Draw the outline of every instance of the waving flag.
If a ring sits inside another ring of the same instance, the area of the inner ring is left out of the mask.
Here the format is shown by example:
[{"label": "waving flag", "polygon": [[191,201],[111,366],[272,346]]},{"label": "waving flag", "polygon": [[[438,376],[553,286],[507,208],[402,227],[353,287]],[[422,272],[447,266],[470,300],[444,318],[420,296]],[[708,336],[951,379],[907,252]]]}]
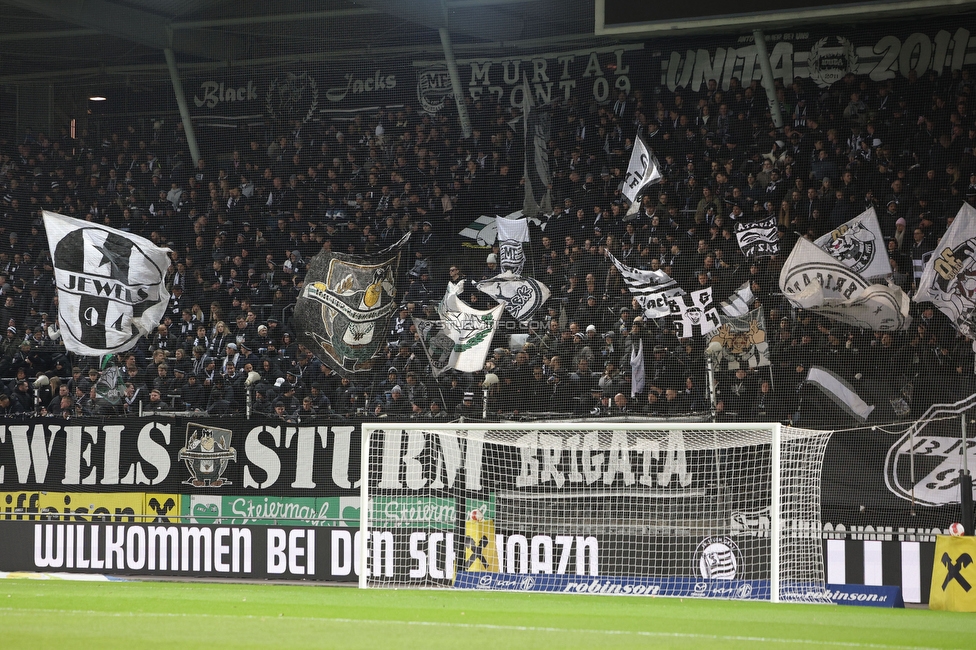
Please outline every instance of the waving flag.
[{"label": "waving flag", "polygon": [[735,222],[735,234],[742,254],[747,258],[751,258],[771,256],[778,254],[780,249],[776,217],[771,217],[762,220],[750,222]]},{"label": "waving flag", "polygon": [[779,285],[789,302],[796,306],[863,329],[882,331],[900,330],[909,327],[912,320],[909,314],[910,299],[899,287],[880,284],[871,284],[844,264],[834,258],[810,241],[800,238],[786,261],[780,275]]},{"label": "waving flag", "polygon": [[505,306],[506,311],[519,322],[524,322],[549,299],[551,292],[546,285],[532,278],[522,278],[508,270],[488,280],[483,281],[476,284],[478,289]]},{"label": "waving flag", "polygon": [[965,202],[923,269],[917,292],[914,298],[916,302],[930,301],[946,314],[959,332],[967,336],[976,335],[976,209]]},{"label": "waving flag", "polygon": [[849,414],[864,423],[876,407],[866,403],[843,378],[828,369],[817,366],[813,366],[809,369],[806,381],[814,385],[837,405]]},{"label": "waving flag", "polygon": [[638,347],[631,350],[630,363],[632,373],[631,382],[631,397],[633,398],[643,392],[645,381],[645,370],[643,346],[643,340],[640,338]]},{"label": "waving flag", "polygon": [[675,323],[681,325],[682,331],[678,338],[691,338],[697,328],[701,335],[705,335],[717,328],[720,324],[718,312],[712,303],[711,288],[706,288],[689,294],[673,298],[671,304],[672,314],[680,318]]},{"label": "waving flag", "polygon": [[753,368],[770,365],[769,348],[765,323],[762,309],[756,309],[740,317],[720,317],[722,325],[710,335],[709,344],[718,343],[722,348],[715,356],[718,365],[717,369],[734,371],[740,368]]},{"label": "waving flag", "polygon": [[43,217],[53,263],[59,302],[59,317],[66,350],[79,354],[96,356],[126,351],[135,346],[139,338],[153,330],[163,318],[170,296],[165,287],[165,274],[169,266],[168,249],[158,247],[147,239],[108,227],[44,211]]},{"label": "waving flag", "polygon": [[660,183],[663,179],[659,164],[656,158],[647,148],[639,136],[635,141],[621,191],[631,204],[628,214],[634,214],[639,210],[638,198],[642,191],[649,186]]},{"label": "waving flag", "polygon": [[644,316],[648,318],[658,318],[668,316],[672,313],[671,303],[673,298],[685,295],[685,291],[672,278],[662,271],[645,271],[627,266],[608,253],[608,257],[621,274],[630,292],[641,306],[644,311]]},{"label": "waving flag", "polygon": [[750,310],[749,305],[755,300],[750,281],[746,281],[731,295],[724,301],[720,303],[719,308],[724,315],[730,317],[738,317],[746,315]]},{"label": "waving flag", "polygon": [[503,271],[510,271],[516,274],[521,274],[525,261],[525,254],[523,248],[523,242],[528,242],[530,239],[527,219],[512,219],[505,217],[496,217],[496,224],[500,256],[499,265]]},{"label": "waving flag", "polygon": [[440,319],[435,321],[414,316],[413,320],[420,334],[420,342],[431,365],[431,371],[435,378],[447,370],[454,369],[464,372],[476,372],[483,369],[504,305],[500,304],[490,310],[476,310],[462,301],[454,294],[447,294],[438,308]]},{"label": "waving flag", "polygon": [[873,278],[889,275],[892,271],[876,211],[872,207],[846,223],[816,239],[814,243],[849,268],[866,278]]},{"label": "waving flag", "polygon": [[312,258],[307,271],[304,287],[296,303],[294,318],[299,325],[297,340],[311,350],[322,361],[341,374],[366,371],[372,367],[385,340],[383,335],[388,321],[396,309],[396,280],[402,249],[409,237],[408,232],[398,243],[373,255],[352,255],[322,251]]},{"label": "waving flag", "polygon": [[552,182],[548,145],[551,135],[551,112],[548,106],[536,107],[533,102],[532,95],[527,76],[523,76],[523,105],[525,124],[524,169],[525,193],[523,205],[523,211],[526,217],[534,217],[539,214],[548,214],[552,213],[550,186]]}]

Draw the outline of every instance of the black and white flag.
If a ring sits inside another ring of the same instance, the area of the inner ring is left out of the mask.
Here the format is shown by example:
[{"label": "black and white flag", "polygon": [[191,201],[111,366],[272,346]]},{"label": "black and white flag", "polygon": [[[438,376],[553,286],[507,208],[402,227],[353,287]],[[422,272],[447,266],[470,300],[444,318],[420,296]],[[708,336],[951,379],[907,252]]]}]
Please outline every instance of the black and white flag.
[{"label": "black and white flag", "polygon": [[732,294],[724,301],[720,303],[719,308],[724,315],[730,317],[738,317],[743,316],[750,312],[750,306],[755,299],[751,286],[751,281],[746,281]]},{"label": "black and white flag", "polygon": [[875,209],[871,207],[861,214],[815,240],[814,243],[853,271],[868,279],[890,275],[892,271],[887,250]]},{"label": "black and white flag", "polygon": [[523,323],[550,298],[551,292],[546,285],[533,278],[523,278],[509,271],[507,271],[490,279],[479,282],[475,285],[480,291],[490,296],[505,306],[506,311],[518,322]]},{"label": "black and white flag", "polygon": [[311,259],[306,276],[304,287],[296,302],[294,321],[299,324],[297,339],[322,361],[341,374],[367,371],[372,367],[385,342],[386,325],[396,310],[396,281],[402,250],[410,236],[409,232],[391,247],[372,255],[353,255],[323,251]]},{"label": "black and white flag", "polygon": [[825,368],[817,366],[810,366],[806,381],[814,385],[838,406],[849,414],[862,422],[866,421],[876,407],[866,403],[845,380],[835,373]]},{"label": "black and white flag", "polygon": [[647,148],[639,136],[635,140],[627,170],[621,189],[622,193],[632,203],[627,214],[635,214],[639,209],[638,198],[645,188],[660,183],[663,179],[659,163],[656,158]]},{"label": "black and white flag", "polygon": [[78,354],[95,356],[126,351],[135,346],[139,338],[151,332],[163,318],[169,299],[165,284],[165,274],[169,266],[168,249],[158,247],[147,239],[108,227],[44,211],[43,217],[53,263],[59,303],[59,316],[64,343],[67,350]]},{"label": "black and white flag", "polygon": [[909,313],[910,300],[907,294],[897,286],[871,283],[807,239],[799,238],[780,273],[779,286],[787,300],[796,307],[813,311],[823,316],[865,329],[877,331],[888,331],[907,329],[913,320]]},{"label": "black and white flag", "polygon": [[949,318],[959,332],[970,337],[976,335],[976,209],[965,202],[925,266],[914,298],[916,302],[931,301]]},{"label": "black and white flag", "polygon": [[526,260],[522,242],[530,241],[528,222],[526,218],[514,219],[503,217],[496,217],[497,240],[499,245],[499,266],[504,271],[510,271],[520,276]]},{"label": "black and white flag", "polygon": [[678,338],[690,338],[694,336],[696,329],[702,336],[719,327],[720,323],[718,312],[712,303],[711,288],[708,288],[673,298],[671,302],[671,313],[679,318],[675,323],[680,325],[682,330]]},{"label": "black and white flag", "polygon": [[633,268],[624,264],[608,253],[608,257],[620,273],[631,294],[642,308],[646,318],[661,318],[672,314],[672,299],[685,295],[685,291],[672,278],[662,271],[646,271]]},{"label": "black and white flag", "polygon": [[750,222],[735,222],[735,234],[741,251],[746,258],[753,258],[777,255],[780,249],[777,224],[777,220],[774,216],[762,220]]},{"label": "black and white flag", "polygon": [[552,182],[548,148],[551,132],[551,112],[548,106],[535,107],[527,77],[523,77],[523,102],[525,137],[524,150],[525,161],[524,168],[525,193],[523,207],[523,213],[526,218],[532,218],[540,214],[550,214],[552,210],[550,188]]},{"label": "black and white flag", "polygon": [[693,291],[687,295],[679,296],[671,299],[671,315],[678,317],[674,324],[681,325],[681,332],[677,338],[685,339],[693,337],[696,329],[703,336],[716,328],[720,325],[718,312],[712,302],[712,288]]},{"label": "black and white flag", "polygon": [[720,317],[721,326],[710,334],[709,345],[719,370],[736,370],[742,368],[754,368],[770,365],[769,348],[764,318],[763,309],[757,309],[738,317]]}]

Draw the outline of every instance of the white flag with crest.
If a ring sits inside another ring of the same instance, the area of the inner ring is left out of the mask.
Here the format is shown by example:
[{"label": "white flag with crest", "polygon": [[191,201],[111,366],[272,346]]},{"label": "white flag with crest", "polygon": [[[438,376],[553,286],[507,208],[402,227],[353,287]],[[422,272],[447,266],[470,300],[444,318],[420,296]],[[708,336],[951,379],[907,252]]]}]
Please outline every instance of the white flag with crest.
[{"label": "white flag with crest", "polygon": [[881,277],[891,274],[892,270],[877,215],[872,206],[861,214],[815,240],[816,244],[833,257],[865,278]]},{"label": "white flag with crest", "polygon": [[781,270],[779,282],[780,288],[790,303],[797,307],[811,310],[826,317],[867,330],[882,331],[902,330],[910,326],[912,320],[909,314],[910,299],[899,287],[882,284],[872,284],[848,267],[808,240],[801,238],[797,242],[792,252]]},{"label": "white flag with crest", "polygon": [[480,282],[476,284],[478,289],[503,304],[511,316],[521,323],[526,322],[550,297],[551,291],[545,284],[533,278],[523,278],[509,271],[506,271],[491,278]]},{"label": "white flag with crest", "polygon": [[932,302],[950,319],[958,331],[967,336],[976,335],[976,209],[965,202],[925,266],[914,298],[916,302]]}]

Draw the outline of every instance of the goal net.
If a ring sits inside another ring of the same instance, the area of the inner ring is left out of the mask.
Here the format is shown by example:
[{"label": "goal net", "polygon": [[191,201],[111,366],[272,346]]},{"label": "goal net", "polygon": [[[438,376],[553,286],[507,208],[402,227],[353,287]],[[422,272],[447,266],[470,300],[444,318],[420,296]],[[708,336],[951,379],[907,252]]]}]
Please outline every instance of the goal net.
[{"label": "goal net", "polygon": [[830,432],[797,429],[776,424],[600,423],[543,423],[487,424],[364,423],[361,529],[356,549],[361,587],[428,587],[826,602],[820,516],[820,477],[824,451]]}]

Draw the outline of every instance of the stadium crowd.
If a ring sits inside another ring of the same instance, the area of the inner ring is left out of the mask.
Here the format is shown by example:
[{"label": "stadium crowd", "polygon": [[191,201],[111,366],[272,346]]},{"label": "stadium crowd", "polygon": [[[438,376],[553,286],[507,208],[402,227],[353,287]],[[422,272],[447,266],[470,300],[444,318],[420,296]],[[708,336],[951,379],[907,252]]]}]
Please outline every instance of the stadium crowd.
[{"label": "stadium crowd", "polygon": [[[553,214],[533,224],[525,273],[546,282],[553,295],[527,326],[503,321],[483,372],[432,376],[410,315],[432,311],[450,281],[467,280],[462,297],[475,307],[486,305],[473,283],[499,273],[497,250],[480,249],[458,233],[480,215],[504,215],[522,208],[524,150],[514,108],[468,99],[473,137],[462,139],[455,111],[419,115],[409,104],[343,121],[299,123],[246,133],[243,140],[202,133],[202,158],[193,164],[181,125],[104,127],[100,136],[33,133],[0,143],[0,230],[1,376],[0,414],[109,415],[164,410],[227,414],[245,411],[248,377],[255,372],[251,412],[293,421],[309,417],[408,417],[442,419],[536,413],[673,416],[710,411],[702,341],[681,338],[670,319],[645,320],[606,251],[632,267],[664,270],[688,291],[710,286],[719,300],[748,280],[765,316],[772,366],[719,373],[716,419],[818,421],[827,411],[803,381],[811,364],[828,367],[877,399],[903,396],[913,409],[974,391],[973,347],[937,309],[913,304],[913,327],[900,333],[864,331],[793,309],[778,292],[779,271],[797,237],[817,238],[873,205],[886,238],[892,271],[886,280],[912,292],[925,260],[964,201],[976,200],[976,84],[970,69],[877,82],[850,74],[826,89],[800,78],[776,89],[785,127],[774,129],[765,92],[757,82],[720,89],[713,80],[697,92],[653,87],[618,95],[605,104],[553,101],[549,155]],[[101,360],[67,353],[58,337],[59,308],[41,212],[42,208],[134,233],[172,250],[167,282],[173,296],[156,331],[118,359],[125,388],[120,399],[108,400],[96,388]],[[342,378],[297,343],[291,312],[311,258],[321,250],[367,255],[398,241],[405,231],[413,232],[397,286],[400,308],[387,327],[388,348],[372,371]],[[646,193],[639,213],[630,216],[620,189],[634,140],[638,135],[657,153],[665,180]],[[744,259],[733,235],[733,223],[773,216],[778,222],[782,251],[773,257]],[[646,388],[632,396],[630,353],[644,342]]]}]

